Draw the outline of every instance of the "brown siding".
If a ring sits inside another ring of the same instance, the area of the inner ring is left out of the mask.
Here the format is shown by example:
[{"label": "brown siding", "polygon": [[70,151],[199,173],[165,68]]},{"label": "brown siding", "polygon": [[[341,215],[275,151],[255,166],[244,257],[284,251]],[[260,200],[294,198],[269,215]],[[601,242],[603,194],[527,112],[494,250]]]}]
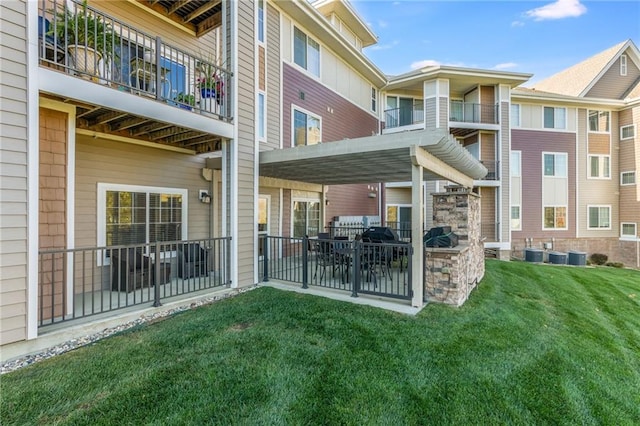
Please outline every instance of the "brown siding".
[{"label": "brown siding", "polygon": [[588,133],[588,154],[597,154],[610,155],[610,134]]},{"label": "brown siding", "polygon": [[618,58],[586,95],[588,97],[615,99],[622,99],[630,88],[636,83],[640,77],[640,70],[631,59],[631,55],[627,55],[627,76],[620,76],[620,58]]},{"label": "brown siding", "polygon": [[494,107],[496,103],[495,96],[495,86],[481,86],[480,89],[481,116],[481,122],[486,123],[495,123],[495,116],[496,112]]},{"label": "brown siding", "polygon": [[[576,181],[575,177],[576,171],[575,165],[576,161],[575,147],[576,143],[575,134],[569,133],[512,129],[511,133],[512,139],[512,149],[521,151],[522,192],[523,196],[522,205],[522,231],[512,231],[512,240],[528,238],[575,238],[575,212],[576,206],[575,195]],[[543,230],[542,218],[543,214],[542,207],[542,151],[549,152],[568,152],[568,207],[567,212],[568,230]]]},{"label": "brown siding", "polygon": [[467,147],[465,146],[471,145],[478,142],[478,134],[474,134],[470,136],[463,139],[463,146]]},{"label": "brown siding", "polygon": [[[326,210],[326,218],[327,222],[331,221],[334,216],[349,216],[372,215],[379,215],[378,206],[378,193],[376,190],[377,198],[368,198],[369,191],[366,184],[352,184],[350,185],[334,185],[330,186],[327,192],[327,198],[330,202]],[[379,186],[375,184],[376,189]]]},{"label": "brown siding", "polygon": [[263,46],[258,46],[258,76],[259,90],[263,91],[266,90],[266,73],[265,66],[266,68],[265,59],[265,50]]},{"label": "brown siding", "polygon": [[[480,154],[480,160],[490,162],[494,162],[496,159],[496,143],[495,139],[496,137],[495,133],[481,133]],[[495,170],[495,166],[492,164],[488,164],[488,168],[494,168],[491,170]]]},{"label": "brown siding", "polygon": [[498,221],[496,214],[496,188],[484,187],[479,189],[480,200],[481,226],[481,235],[485,240],[487,242],[493,242],[497,241],[497,229],[496,225]]},{"label": "brown siding", "polygon": [[[378,132],[378,121],[375,117],[321,84],[315,80],[296,70],[288,64],[283,64],[283,85],[284,89],[283,98],[283,146],[287,148],[291,147],[292,111],[292,105],[296,105],[322,118],[322,142],[327,142],[373,135]],[[302,92],[305,99],[300,99]]]}]

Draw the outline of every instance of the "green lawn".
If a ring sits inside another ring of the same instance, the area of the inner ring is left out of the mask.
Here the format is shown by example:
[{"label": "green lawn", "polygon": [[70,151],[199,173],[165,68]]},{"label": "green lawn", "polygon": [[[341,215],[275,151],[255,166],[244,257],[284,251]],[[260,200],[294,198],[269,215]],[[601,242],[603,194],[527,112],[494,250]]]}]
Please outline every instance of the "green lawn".
[{"label": "green lawn", "polygon": [[627,270],[560,267],[488,260],[485,278],[462,309],[430,304],[416,317],[268,288],[263,288],[176,315],[168,320],[135,328],[86,347],[5,375],[1,377],[1,424],[270,424],[381,424],[386,425],[409,424],[640,424],[640,272]]}]

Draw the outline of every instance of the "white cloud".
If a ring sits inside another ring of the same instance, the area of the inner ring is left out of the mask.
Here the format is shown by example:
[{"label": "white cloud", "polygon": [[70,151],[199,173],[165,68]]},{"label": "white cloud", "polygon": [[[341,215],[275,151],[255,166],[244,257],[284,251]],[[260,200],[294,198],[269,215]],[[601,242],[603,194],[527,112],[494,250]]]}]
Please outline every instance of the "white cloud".
[{"label": "white cloud", "polygon": [[427,67],[433,66],[437,66],[441,65],[441,63],[437,61],[433,60],[420,60],[422,61],[413,62],[410,66],[411,69],[414,70]]},{"label": "white cloud", "polygon": [[501,63],[494,66],[494,69],[499,70],[508,69],[512,68],[517,67],[517,64],[512,62],[509,62],[505,63]]},{"label": "white cloud", "polygon": [[526,17],[533,18],[535,21],[561,19],[571,17],[577,17],[586,13],[587,9],[584,5],[580,3],[580,0],[557,0],[553,3],[550,3],[544,6],[530,10],[524,13]]},{"label": "white cloud", "polygon": [[391,4],[394,6],[397,6],[401,4],[401,2],[399,1],[395,1]]},{"label": "white cloud", "polygon": [[516,20],[511,23],[511,27],[521,27],[525,25],[524,22]]}]

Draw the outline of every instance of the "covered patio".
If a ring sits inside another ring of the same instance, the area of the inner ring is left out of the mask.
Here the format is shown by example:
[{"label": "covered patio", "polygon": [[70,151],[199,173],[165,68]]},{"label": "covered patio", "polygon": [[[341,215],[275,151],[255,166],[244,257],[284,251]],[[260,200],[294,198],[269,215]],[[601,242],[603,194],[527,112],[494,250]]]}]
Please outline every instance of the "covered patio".
[{"label": "covered patio", "polygon": [[[325,185],[383,182],[412,182],[412,235],[422,235],[424,205],[423,180],[447,180],[470,190],[473,186],[473,181],[486,175],[487,169],[451,136],[442,129],[430,129],[384,135],[380,135],[280,150],[260,152],[260,176]],[[418,254],[411,257],[411,305],[415,307],[423,306],[424,300],[424,262],[422,238],[413,238],[411,244],[412,252]]]}]

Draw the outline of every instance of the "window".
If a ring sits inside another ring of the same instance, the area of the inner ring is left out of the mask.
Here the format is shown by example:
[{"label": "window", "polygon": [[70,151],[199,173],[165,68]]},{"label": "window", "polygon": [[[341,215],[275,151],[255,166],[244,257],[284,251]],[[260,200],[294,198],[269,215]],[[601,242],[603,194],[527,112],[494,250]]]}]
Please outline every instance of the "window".
[{"label": "window", "polygon": [[589,132],[597,132],[608,133],[609,131],[610,115],[609,111],[597,111],[589,110],[588,116],[589,128]]},{"label": "window", "polygon": [[293,146],[314,145],[320,142],[321,138],[320,119],[309,114],[296,109],[294,109],[293,118],[294,123],[293,124],[294,133],[293,138],[294,142]]},{"label": "window", "polygon": [[510,118],[512,127],[520,127],[520,105],[518,104],[511,104],[511,114]]},{"label": "window", "polygon": [[611,225],[610,220],[610,206],[588,206],[588,229],[610,229]]},{"label": "window", "polygon": [[620,60],[620,75],[622,76],[626,76],[627,74],[627,56],[625,55],[621,55]]},{"label": "window", "polygon": [[371,110],[374,112],[378,111],[377,110],[377,91],[374,86],[371,89],[371,99],[372,97],[371,104]]},{"label": "window", "polygon": [[320,223],[320,205],[319,201],[293,200],[293,237],[301,238],[305,236],[314,237],[318,235]]},{"label": "window", "polygon": [[566,129],[566,108],[544,107],[544,128],[555,129]]},{"label": "window", "polygon": [[623,140],[627,139],[631,139],[635,137],[635,126],[633,125],[625,125],[627,126],[622,126],[620,129],[620,139]]},{"label": "window", "polygon": [[521,219],[520,206],[513,206],[512,204],[511,209],[511,230],[521,230]]},{"label": "window", "polygon": [[636,176],[635,171],[629,171],[625,172],[621,172],[621,185],[632,185],[636,184]]},{"label": "window", "polygon": [[264,0],[258,0],[258,22],[257,37],[259,42],[264,43],[265,38],[264,36],[265,32],[264,23]]},{"label": "window", "polygon": [[589,155],[589,178],[610,178],[610,157],[602,155]]},{"label": "window", "polygon": [[318,43],[296,27],[294,29],[294,62],[314,75],[319,77],[320,71],[320,48]]},{"label": "window", "polygon": [[146,244],[161,241],[170,241],[181,240],[186,233],[187,211],[186,205],[183,204],[187,197],[187,190],[182,189],[147,187],[123,185],[98,184],[98,224],[99,228],[98,245],[105,245]]},{"label": "window", "polygon": [[567,177],[567,154],[556,154],[544,153],[544,176],[553,177]]},{"label": "window", "polygon": [[521,175],[521,151],[513,151],[511,152],[510,165],[510,173],[511,177],[520,177]]},{"label": "window", "polygon": [[553,206],[555,207],[546,206],[544,209],[544,229],[567,229],[566,216],[567,207],[561,207]]},{"label": "window", "polygon": [[260,140],[264,140],[266,133],[266,126],[265,103],[265,94],[261,92],[258,95],[258,136]]},{"label": "window", "polygon": [[637,227],[636,223],[621,223],[621,237],[634,238],[638,237],[637,236]]}]

